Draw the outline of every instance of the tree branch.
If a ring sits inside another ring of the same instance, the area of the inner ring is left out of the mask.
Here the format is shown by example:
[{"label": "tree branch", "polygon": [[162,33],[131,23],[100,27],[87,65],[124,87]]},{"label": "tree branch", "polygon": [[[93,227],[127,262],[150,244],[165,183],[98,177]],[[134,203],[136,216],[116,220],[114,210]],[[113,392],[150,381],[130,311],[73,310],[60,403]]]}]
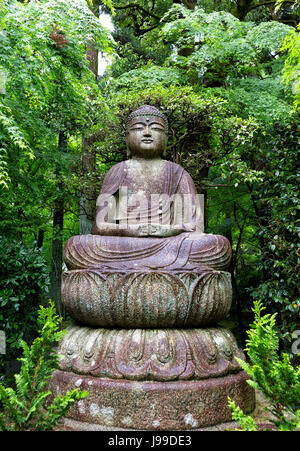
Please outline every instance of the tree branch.
[{"label": "tree branch", "polygon": [[122,10],[132,8],[137,9],[141,11],[155,19],[159,21],[160,21],[161,17],[158,16],[147,10],[143,7],[136,3],[130,3],[130,4],[123,6],[114,6],[114,9],[118,10]]},{"label": "tree branch", "polygon": [[[255,4],[257,5],[250,6],[249,11],[250,11],[257,8],[262,6],[266,6],[271,5],[276,3],[276,0],[271,0],[267,1],[264,1],[266,2]],[[292,1],[290,1],[286,0],[288,1],[283,1],[283,3],[295,3]]]}]

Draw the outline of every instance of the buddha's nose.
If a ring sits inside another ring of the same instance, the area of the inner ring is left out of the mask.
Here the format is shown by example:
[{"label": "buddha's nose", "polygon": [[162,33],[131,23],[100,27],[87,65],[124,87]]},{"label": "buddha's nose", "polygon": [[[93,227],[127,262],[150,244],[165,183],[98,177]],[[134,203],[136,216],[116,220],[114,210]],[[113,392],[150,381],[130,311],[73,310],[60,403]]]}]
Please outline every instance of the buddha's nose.
[{"label": "buddha's nose", "polygon": [[151,130],[149,126],[148,125],[146,126],[145,127],[143,131],[143,135],[146,136],[151,136]]}]

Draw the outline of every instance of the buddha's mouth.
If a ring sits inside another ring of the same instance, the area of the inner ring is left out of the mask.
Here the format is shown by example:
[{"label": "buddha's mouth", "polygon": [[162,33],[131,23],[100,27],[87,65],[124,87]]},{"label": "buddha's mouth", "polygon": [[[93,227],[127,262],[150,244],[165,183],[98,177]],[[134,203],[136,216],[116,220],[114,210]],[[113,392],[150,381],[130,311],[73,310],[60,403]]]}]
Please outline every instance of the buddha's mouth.
[{"label": "buddha's mouth", "polygon": [[151,139],[142,139],[141,141],[144,143],[151,143],[154,141]]}]

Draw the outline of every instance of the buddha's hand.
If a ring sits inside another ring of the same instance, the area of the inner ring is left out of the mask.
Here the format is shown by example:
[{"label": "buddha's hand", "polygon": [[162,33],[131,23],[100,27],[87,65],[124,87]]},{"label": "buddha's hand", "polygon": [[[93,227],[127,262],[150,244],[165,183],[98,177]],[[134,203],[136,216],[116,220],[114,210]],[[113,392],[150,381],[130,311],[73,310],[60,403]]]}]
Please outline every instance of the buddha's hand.
[{"label": "buddha's hand", "polygon": [[154,224],[149,226],[153,228],[151,229],[149,234],[152,236],[156,236],[165,237],[175,236],[185,232],[194,232],[196,227],[195,226],[195,225],[191,223],[192,224],[187,224],[182,225],[180,224],[168,225]]},{"label": "buddha's hand", "polygon": [[162,237],[167,235],[165,235],[166,231],[171,227],[164,226],[160,224],[156,224],[144,223],[145,224],[140,224],[138,227],[138,236],[158,236]]},{"label": "buddha's hand", "polygon": [[173,236],[183,232],[184,231],[182,227],[180,226],[174,226],[159,224],[141,224],[138,228],[138,235],[141,236],[167,237]]},{"label": "buddha's hand", "polygon": [[183,231],[186,232],[195,232],[196,230],[196,224],[194,223],[186,223],[182,225]]},{"label": "buddha's hand", "polygon": [[137,229],[138,235],[139,236],[148,236],[150,235],[149,224],[145,223],[146,224],[142,224],[138,225]]},{"label": "buddha's hand", "polygon": [[149,235],[151,236],[155,236],[162,237],[169,236],[168,234],[169,226],[167,226],[159,224],[149,224]]}]

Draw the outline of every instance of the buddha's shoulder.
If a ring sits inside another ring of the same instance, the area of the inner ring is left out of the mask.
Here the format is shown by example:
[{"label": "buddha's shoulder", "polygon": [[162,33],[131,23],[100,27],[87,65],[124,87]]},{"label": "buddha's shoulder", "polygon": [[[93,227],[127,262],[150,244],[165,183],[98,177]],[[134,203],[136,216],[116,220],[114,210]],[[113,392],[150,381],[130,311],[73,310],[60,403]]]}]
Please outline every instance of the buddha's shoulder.
[{"label": "buddha's shoulder", "polygon": [[165,162],[165,166],[172,170],[172,171],[177,172],[186,172],[183,167],[176,163],[168,160],[162,160]]},{"label": "buddha's shoulder", "polygon": [[[145,162],[146,166],[157,168],[157,169],[162,168],[169,170],[173,173],[182,173],[182,174],[186,173],[183,167],[176,163],[171,161],[162,159],[152,160]],[[139,160],[129,159],[116,164],[109,170],[112,172],[126,171],[129,170],[136,169],[143,165],[143,162],[137,161]]]},{"label": "buddha's shoulder", "polygon": [[126,167],[125,161],[123,161],[118,163],[117,163],[112,166],[107,172],[107,174],[109,174],[117,172],[123,171],[127,168]]}]

